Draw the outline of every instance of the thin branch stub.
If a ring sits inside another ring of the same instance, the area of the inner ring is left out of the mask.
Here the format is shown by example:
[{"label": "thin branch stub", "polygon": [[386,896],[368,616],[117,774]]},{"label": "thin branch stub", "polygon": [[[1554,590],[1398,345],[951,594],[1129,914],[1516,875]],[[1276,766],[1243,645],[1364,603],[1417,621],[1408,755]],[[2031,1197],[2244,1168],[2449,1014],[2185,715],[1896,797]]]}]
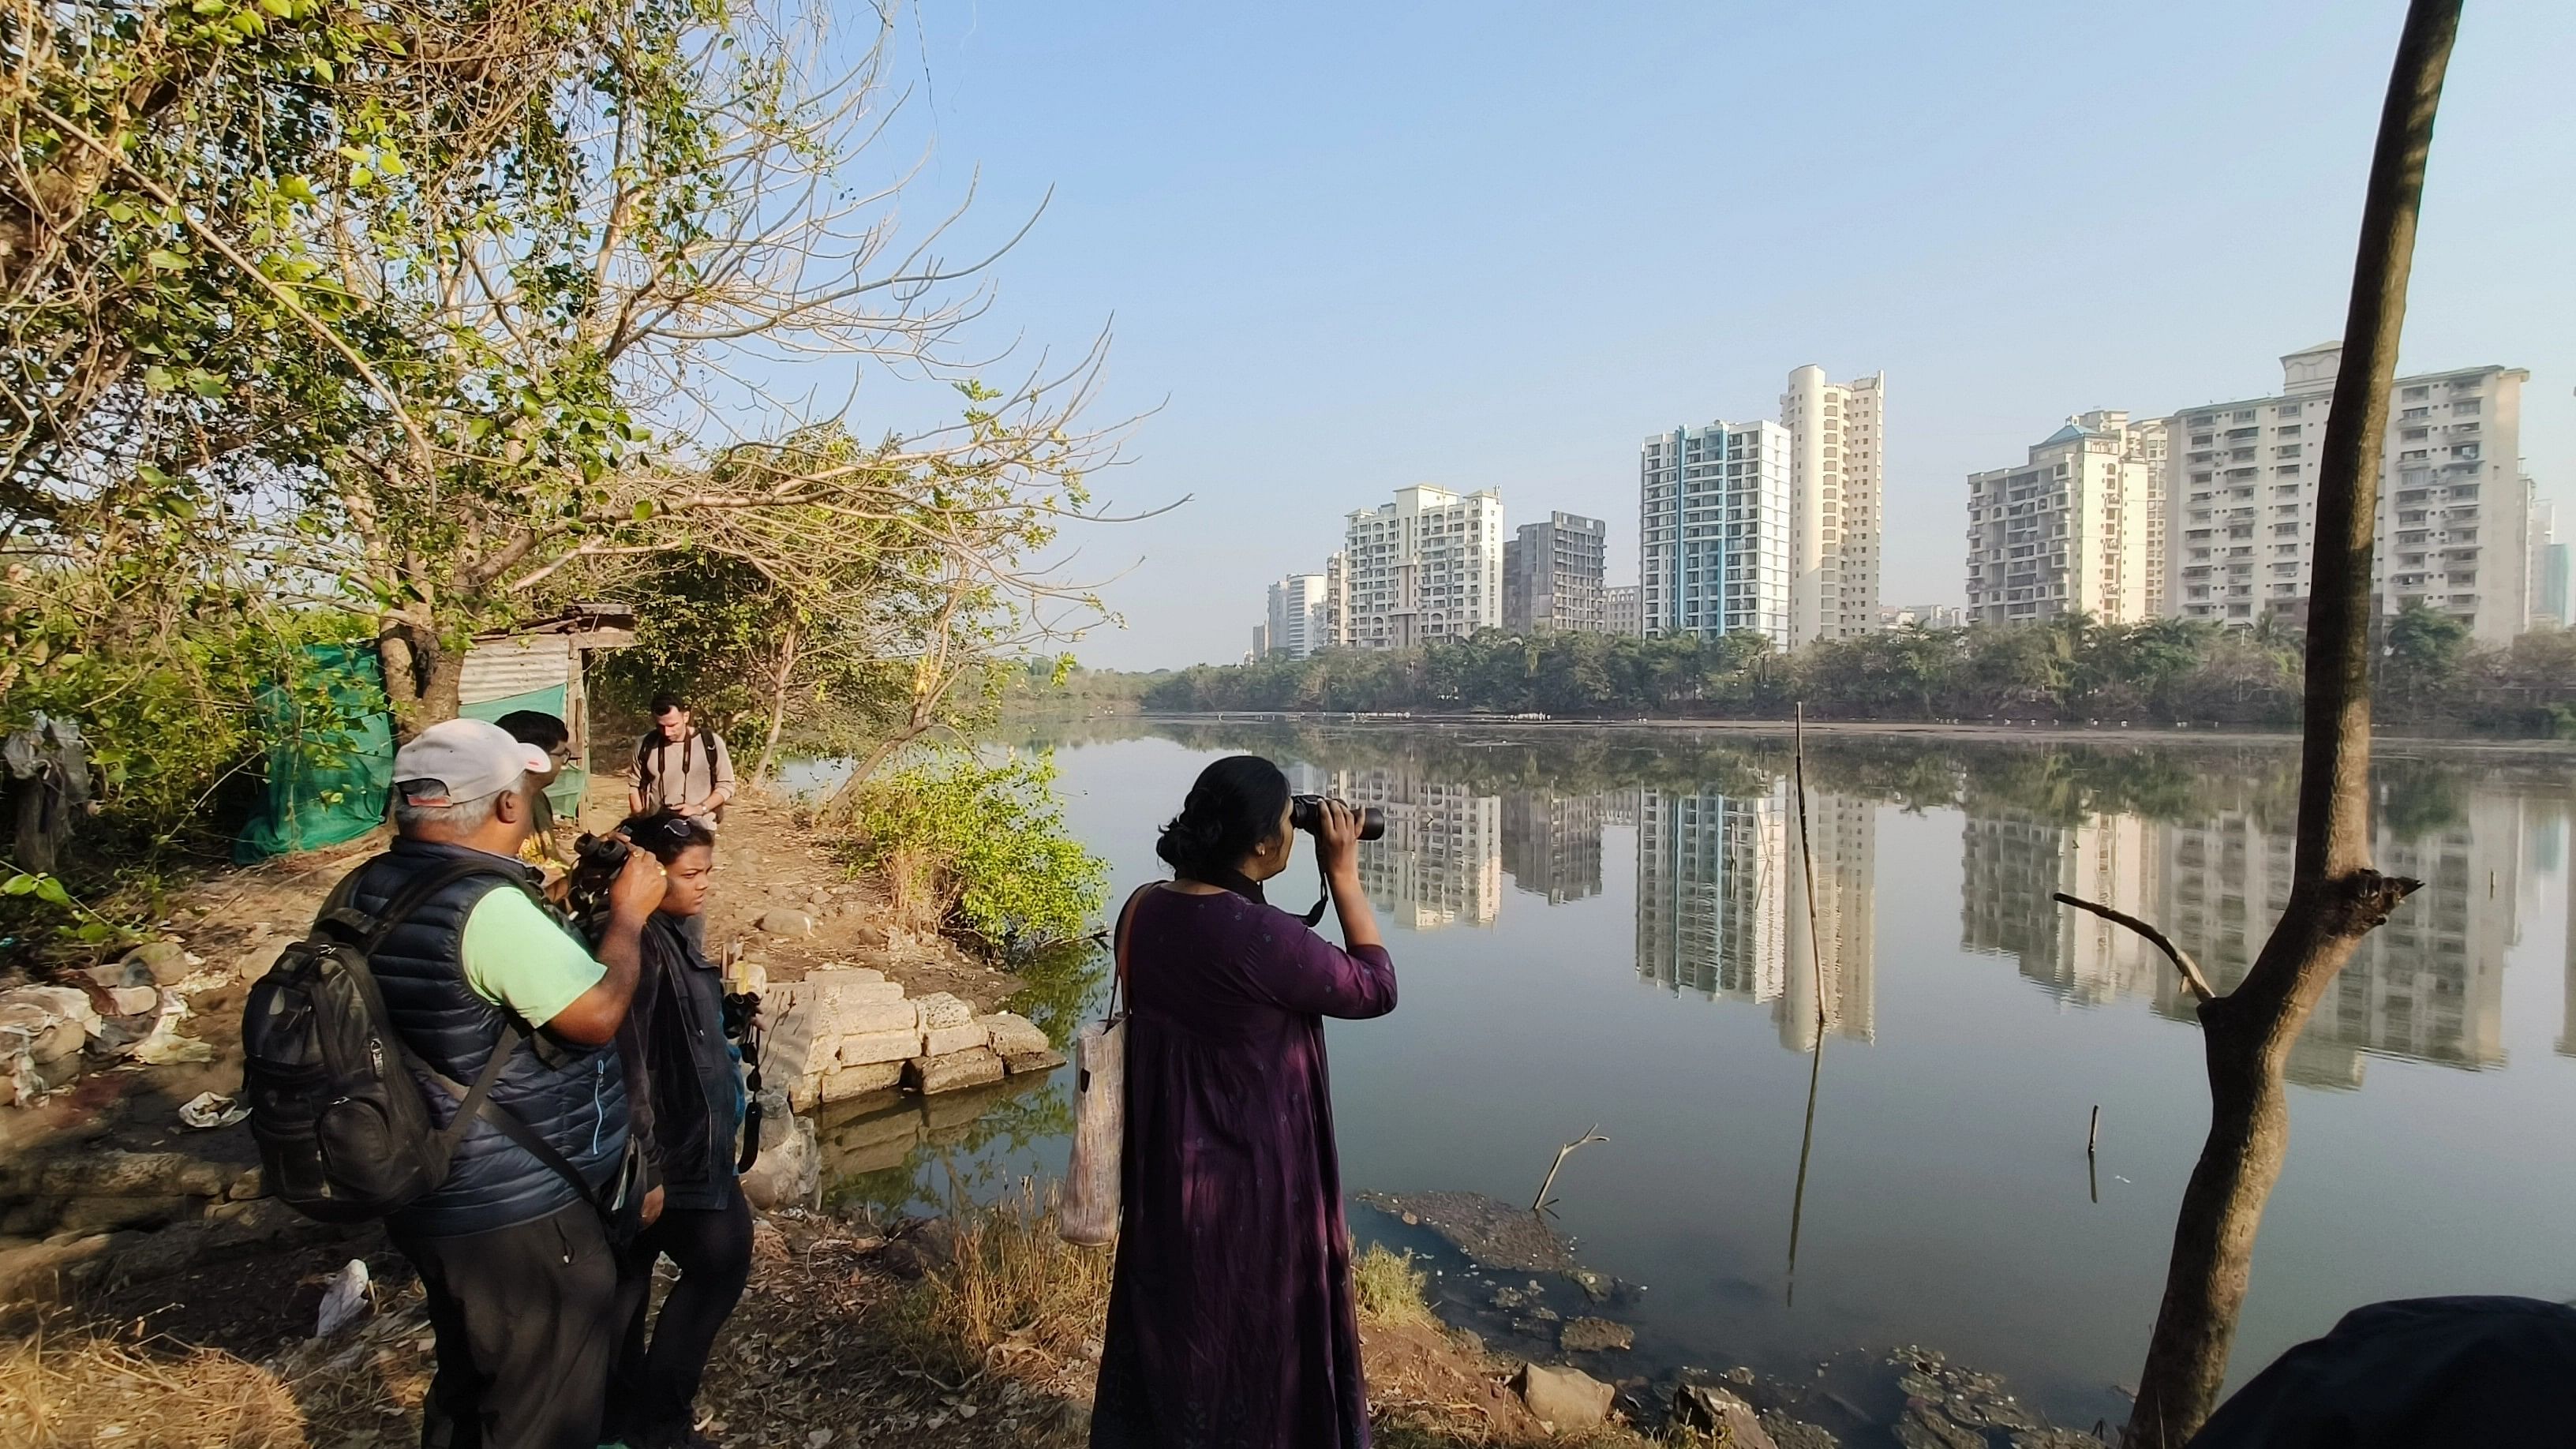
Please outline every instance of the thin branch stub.
[{"label": "thin branch stub", "polygon": [[2136,932],[2156,947],[2171,960],[2196,998],[2204,1003],[2215,999],[2215,994],[2196,962],[2157,927],[2130,914],[2062,892],[2052,892],[2052,900],[2090,912]]},{"label": "thin branch stub", "polygon": [[1597,1122],[1584,1136],[1560,1147],[1531,1209],[1534,1213],[1545,1211],[1551,1204],[1548,1193],[1563,1163],[1570,1154],[1582,1146],[1610,1141],[1605,1136],[1599,1135]]}]

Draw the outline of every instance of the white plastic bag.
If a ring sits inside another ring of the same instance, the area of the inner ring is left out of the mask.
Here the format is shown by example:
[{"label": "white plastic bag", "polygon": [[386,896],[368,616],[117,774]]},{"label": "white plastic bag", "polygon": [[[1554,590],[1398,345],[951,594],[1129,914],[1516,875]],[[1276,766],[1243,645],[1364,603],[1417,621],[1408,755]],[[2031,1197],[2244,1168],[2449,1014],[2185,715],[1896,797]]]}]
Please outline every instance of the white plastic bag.
[{"label": "white plastic bag", "polygon": [[1149,884],[1132,894],[1121,911],[1113,939],[1115,972],[1109,1013],[1105,1020],[1084,1024],[1075,1037],[1075,1129],[1062,1200],[1058,1207],[1059,1232],[1064,1241],[1083,1246],[1106,1246],[1114,1241],[1120,1217],[1125,1126],[1126,1013],[1121,1004],[1127,977],[1128,925],[1138,900],[1155,885]]},{"label": "white plastic bag", "polygon": [[1073,1048],[1077,1070],[1075,1093],[1075,1127],[1063,1198],[1058,1213],[1060,1234],[1067,1242],[1087,1246],[1106,1246],[1114,1240],[1120,1213],[1124,1124],[1125,1017],[1121,1012],[1104,1021],[1086,1023],[1079,1031]]}]

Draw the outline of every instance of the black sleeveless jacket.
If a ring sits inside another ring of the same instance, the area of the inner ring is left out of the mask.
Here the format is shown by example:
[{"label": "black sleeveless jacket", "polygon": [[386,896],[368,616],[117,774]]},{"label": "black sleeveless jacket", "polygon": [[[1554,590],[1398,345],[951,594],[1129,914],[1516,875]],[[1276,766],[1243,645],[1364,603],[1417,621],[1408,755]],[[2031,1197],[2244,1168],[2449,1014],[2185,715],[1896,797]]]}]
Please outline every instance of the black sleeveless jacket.
[{"label": "black sleeveless jacket", "polygon": [[[474,905],[492,890],[535,886],[537,874],[517,861],[451,844],[397,839],[386,853],[359,867],[349,886],[361,910],[378,910],[416,874],[459,858],[482,857],[494,872],[464,879],[436,893],[405,922],[394,927],[370,958],[394,1029],[428,1066],[455,1082],[472,1082],[499,1041],[507,1018],[504,1009],[476,994],[466,982],[461,955],[463,926]],[[516,1113],[574,1164],[595,1187],[604,1184],[622,1159],[629,1130],[625,1077],[614,1047],[578,1048],[539,1034],[517,1051],[491,1092],[492,1101]],[[478,1122],[462,1137],[442,1187],[392,1216],[389,1227],[418,1236],[456,1236],[497,1230],[540,1218],[577,1201],[575,1190],[555,1171],[486,1122]],[[456,1097],[424,1080],[433,1118],[443,1125],[451,1116]]]}]

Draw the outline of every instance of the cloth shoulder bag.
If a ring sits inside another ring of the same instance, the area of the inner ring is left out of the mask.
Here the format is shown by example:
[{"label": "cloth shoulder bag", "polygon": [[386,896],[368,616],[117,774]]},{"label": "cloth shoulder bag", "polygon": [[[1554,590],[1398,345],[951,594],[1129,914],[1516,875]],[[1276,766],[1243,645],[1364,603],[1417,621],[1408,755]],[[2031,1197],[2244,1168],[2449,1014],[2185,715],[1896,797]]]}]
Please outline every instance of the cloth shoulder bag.
[{"label": "cloth shoulder bag", "polygon": [[1075,1040],[1075,1129],[1063,1196],[1058,1213],[1060,1235],[1067,1242],[1084,1246],[1105,1246],[1114,1241],[1121,1211],[1121,1179],[1126,1116],[1124,1081],[1127,1023],[1124,995],[1128,965],[1130,923],[1138,901],[1159,883],[1149,883],[1128,897],[1113,932],[1114,977],[1108,1016],[1080,1027]]}]

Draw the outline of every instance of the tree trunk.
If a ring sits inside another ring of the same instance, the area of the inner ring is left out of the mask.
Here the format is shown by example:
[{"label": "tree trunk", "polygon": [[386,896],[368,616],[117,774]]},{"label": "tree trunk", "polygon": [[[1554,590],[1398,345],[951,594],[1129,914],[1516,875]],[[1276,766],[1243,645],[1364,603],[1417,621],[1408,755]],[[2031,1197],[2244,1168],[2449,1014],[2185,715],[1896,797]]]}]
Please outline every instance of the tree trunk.
[{"label": "tree trunk", "polygon": [[2182,1445],[2197,1431],[2216,1405],[2248,1280],[2254,1239],[2286,1149],[2288,1119],[2282,1071],[2292,1043],[2358,941],[2420,882],[2383,877],[2372,869],[2368,778],[2373,547],[2378,483],[2426,159],[2462,0],[2412,0],[2399,43],[2368,180],[2341,365],[2322,453],[2306,659],[2303,753],[2293,886],[2286,908],[2241,987],[2199,1008],[2212,1097],[2211,1128],[2180,1205],[2166,1287],[2125,1439],[2135,1449]]},{"label": "tree trunk", "polygon": [[798,656],[799,634],[797,627],[791,623],[784,631],[779,648],[778,662],[772,678],[765,735],[763,745],[752,772],[754,782],[765,786],[771,779],[789,693]]},{"label": "tree trunk", "polygon": [[428,726],[457,716],[459,712],[463,651],[445,648],[434,628],[413,614],[389,614],[380,619],[378,641],[380,665],[397,741],[407,741]]}]

